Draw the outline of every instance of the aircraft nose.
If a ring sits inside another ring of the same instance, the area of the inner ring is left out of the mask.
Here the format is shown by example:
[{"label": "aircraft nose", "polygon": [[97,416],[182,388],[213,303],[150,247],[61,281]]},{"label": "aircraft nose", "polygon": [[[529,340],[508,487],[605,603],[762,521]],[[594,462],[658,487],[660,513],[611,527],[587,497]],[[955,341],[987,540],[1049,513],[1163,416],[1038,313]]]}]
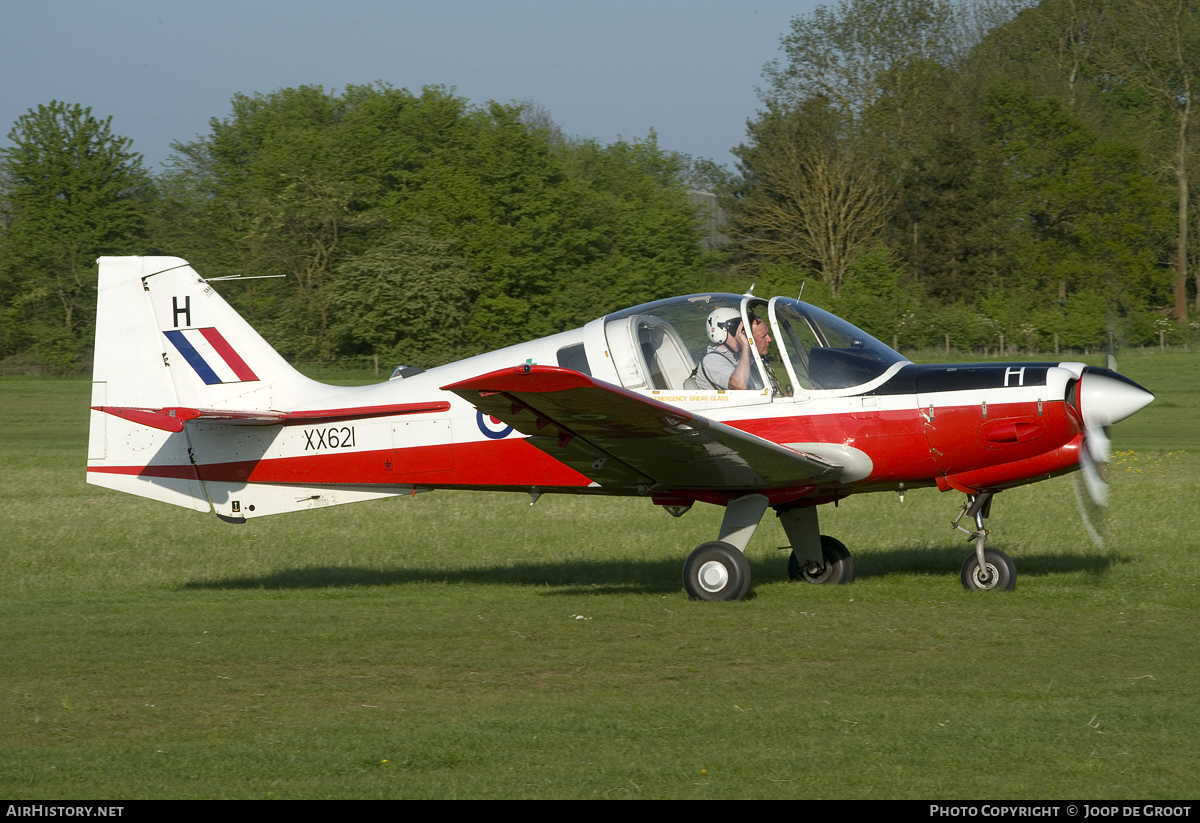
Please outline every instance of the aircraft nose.
[{"label": "aircraft nose", "polygon": [[1086,367],[1081,377],[1079,387],[1079,406],[1085,425],[1089,429],[1104,428],[1131,416],[1145,407],[1154,399],[1154,395],[1134,381],[1108,369]]}]

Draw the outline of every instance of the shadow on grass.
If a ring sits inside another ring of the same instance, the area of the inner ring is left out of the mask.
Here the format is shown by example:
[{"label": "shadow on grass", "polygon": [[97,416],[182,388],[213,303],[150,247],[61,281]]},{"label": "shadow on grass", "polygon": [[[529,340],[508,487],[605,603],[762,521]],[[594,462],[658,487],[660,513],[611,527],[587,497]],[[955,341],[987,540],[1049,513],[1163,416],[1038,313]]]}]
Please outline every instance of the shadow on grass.
[{"label": "shadow on grass", "polygon": [[624,561],[575,561],[559,563],[534,563],[458,569],[383,569],[347,566],[321,566],[280,570],[269,574],[190,582],[180,587],[186,590],[257,589],[279,590],[401,585],[422,583],[516,585],[570,587],[580,593],[665,593],[681,589],[682,560],[665,559],[652,562]]},{"label": "shadow on grass", "polygon": [[[893,574],[942,575],[957,575],[963,563],[974,551],[973,545],[965,542],[961,545],[878,550],[855,557],[855,570],[856,580]],[[1092,547],[1081,547],[1079,554],[1028,554],[1017,552],[1009,552],[1020,576],[1038,576],[1084,572],[1099,579],[1113,567],[1131,562],[1129,558],[1112,553],[1101,553]]]},{"label": "shadow on grass", "polygon": [[[453,584],[525,585],[554,588],[548,594],[561,594],[672,593],[680,590],[683,558],[671,558],[655,561],[574,561],[558,563],[534,563],[458,569],[384,569],[349,566],[319,566],[278,570],[268,574],[189,582],[181,587],[186,590],[232,590],[243,589],[294,590],[351,587],[396,586],[410,584]],[[855,558],[856,580],[899,574],[956,578],[971,548],[946,546],[884,550],[862,554]],[[1083,572],[1101,578],[1112,566],[1130,561],[1115,554],[1088,554],[1070,555],[1016,555],[1018,575],[1035,576]],[[753,581],[762,584],[786,580],[786,554],[752,560]]]}]

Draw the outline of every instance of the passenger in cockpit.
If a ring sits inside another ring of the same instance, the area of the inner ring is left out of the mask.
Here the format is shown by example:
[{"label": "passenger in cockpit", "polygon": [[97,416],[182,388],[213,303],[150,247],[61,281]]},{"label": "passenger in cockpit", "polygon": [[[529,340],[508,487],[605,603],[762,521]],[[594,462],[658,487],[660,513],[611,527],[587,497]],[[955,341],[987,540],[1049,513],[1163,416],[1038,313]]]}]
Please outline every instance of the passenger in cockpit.
[{"label": "passenger in cockpit", "polygon": [[[700,390],[758,390],[763,388],[762,380],[753,362],[750,349],[750,341],[738,310],[726,307],[713,310],[708,316],[705,326],[711,343],[696,372],[696,383]],[[751,335],[760,355],[766,356],[772,339],[766,323],[751,313],[750,317]]]}]

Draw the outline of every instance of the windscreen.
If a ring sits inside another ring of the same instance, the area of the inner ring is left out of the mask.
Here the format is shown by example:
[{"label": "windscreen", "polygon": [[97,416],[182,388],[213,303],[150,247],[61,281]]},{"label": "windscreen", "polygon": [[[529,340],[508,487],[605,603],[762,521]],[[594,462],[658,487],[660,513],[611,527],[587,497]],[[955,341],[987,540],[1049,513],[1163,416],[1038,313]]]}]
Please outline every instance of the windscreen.
[{"label": "windscreen", "polygon": [[797,300],[777,297],[771,301],[771,314],[778,345],[784,350],[791,380],[805,390],[829,390],[849,388],[867,383],[883,374],[893,363],[906,362],[906,358],[856,327],[828,312]]}]

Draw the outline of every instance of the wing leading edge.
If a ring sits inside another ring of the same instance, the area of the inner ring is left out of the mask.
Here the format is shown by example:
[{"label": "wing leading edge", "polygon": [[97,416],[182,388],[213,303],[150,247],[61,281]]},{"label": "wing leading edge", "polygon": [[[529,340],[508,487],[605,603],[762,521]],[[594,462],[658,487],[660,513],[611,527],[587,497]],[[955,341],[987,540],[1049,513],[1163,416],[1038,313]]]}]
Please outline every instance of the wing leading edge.
[{"label": "wing leading edge", "polygon": [[478,409],[530,437],[528,442],[606,488],[645,491],[653,489],[693,489],[748,490],[816,483],[837,478],[840,467],[830,461],[781,446],[738,429],[569,370],[549,366],[525,365],[490,373],[442,387],[468,401]]}]

